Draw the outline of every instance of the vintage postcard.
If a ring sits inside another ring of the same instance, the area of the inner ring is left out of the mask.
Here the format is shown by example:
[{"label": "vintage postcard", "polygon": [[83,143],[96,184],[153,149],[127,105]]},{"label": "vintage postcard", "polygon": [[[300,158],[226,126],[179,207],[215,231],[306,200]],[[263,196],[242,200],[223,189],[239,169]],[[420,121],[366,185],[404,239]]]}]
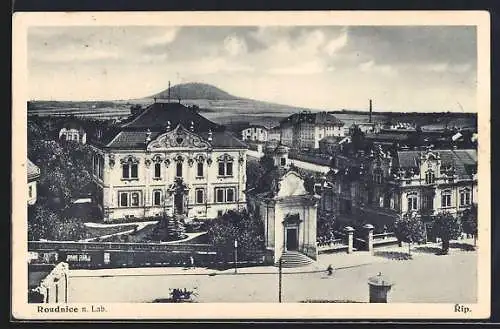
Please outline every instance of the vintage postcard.
[{"label": "vintage postcard", "polygon": [[130,12],[16,13],[13,17],[12,315],[17,320],[84,319],[152,319],[156,320],[201,319],[480,319],[490,317],[490,20],[488,12],[324,12]]}]

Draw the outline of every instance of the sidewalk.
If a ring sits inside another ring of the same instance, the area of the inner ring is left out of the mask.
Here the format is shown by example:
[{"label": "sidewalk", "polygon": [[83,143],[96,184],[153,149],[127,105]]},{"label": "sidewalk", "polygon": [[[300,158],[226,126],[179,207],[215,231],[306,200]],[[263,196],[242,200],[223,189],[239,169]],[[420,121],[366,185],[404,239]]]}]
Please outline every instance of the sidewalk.
[{"label": "sidewalk", "polygon": [[[282,268],[282,273],[286,274],[313,273],[326,272],[328,265],[331,265],[335,271],[340,271],[346,269],[374,264],[394,262],[399,262],[382,256],[377,256],[377,251],[408,253],[407,245],[400,247],[396,245],[378,248],[375,251],[373,255],[366,251],[357,251],[351,254],[343,253],[323,254],[319,255],[317,261],[310,265],[293,268]],[[106,269],[86,270],[82,269],[76,270],[70,270],[70,276],[76,277],[85,276],[150,276],[173,275],[235,275],[234,268],[223,270],[212,269],[201,267],[190,268],[182,267],[142,267],[140,268],[122,268]],[[278,266],[258,266],[237,268],[237,275],[254,274],[278,274]],[[414,249],[419,245],[412,246],[412,258],[418,258],[425,257],[428,253],[420,252]],[[429,243],[423,246],[436,249],[441,248],[441,243]],[[473,239],[464,239],[451,242],[473,244]],[[458,249],[450,249],[450,254],[464,252]]]},{"label": "sidewalk", "polygon": [[[149,276],[174,275],[235,275],[235,269],[231,268],[223,270],[212,269],[201,267],[188,268],[186,267],[141,267],[139,268],[122,268],[104,269],[88,270],[84,269],[70,270],[70,276],[76,277],[85,276]],[[307,266],[292,268],[282,268],[282,273],[288,274],[295,273],[312,273],[325,272],[330,263],[335,270],[340,270],[353,267],[389,261],[381,257],[372,256],[367,252],[358,252],[353,254],[343,254],[321,255],[317,262]],[[252,274],[278,274],[278,266],[267,265],[269,266],[257,266],[237,268],[237,275]]]}]

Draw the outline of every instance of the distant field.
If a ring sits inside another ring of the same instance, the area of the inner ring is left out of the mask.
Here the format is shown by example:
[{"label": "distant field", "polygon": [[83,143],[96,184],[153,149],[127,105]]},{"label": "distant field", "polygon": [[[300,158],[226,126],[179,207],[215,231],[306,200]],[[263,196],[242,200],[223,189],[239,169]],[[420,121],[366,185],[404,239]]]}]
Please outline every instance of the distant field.
[{"label": "distant field", "polygon": [[[303,111],[303,108],[282,105],[245,99],[225,100],[216,100],[199,99],[195,100],[181,100],[183,104],[188,106],[197,105],[200,109],[200,113],[207,118],[219,124],[226,125],[245,123],[259,124],[269,127],[278,125],[279,121],[293,113]],[[51,116],[70,116],[70,115],[103,119],[124,118],[130,115],[130,106],[137,104],[145,107],[153,103],[153,99],[146,98],[133,100],[124,100],[108,102],[71,102],[41,101],[29,102],[28,107],[28,115]],[[372,122],[402,121],[410,122],[421,126],[423,130],[440,130],[446,127],[456,127],[477,129],[477,115],[464,113],[382,113],[378,112],[372,115]],[[368,113],[343,111],[336,111],[332,114],[343,121],[346,126],[350,126],[355,123],[368,122],[369,118]]]}]

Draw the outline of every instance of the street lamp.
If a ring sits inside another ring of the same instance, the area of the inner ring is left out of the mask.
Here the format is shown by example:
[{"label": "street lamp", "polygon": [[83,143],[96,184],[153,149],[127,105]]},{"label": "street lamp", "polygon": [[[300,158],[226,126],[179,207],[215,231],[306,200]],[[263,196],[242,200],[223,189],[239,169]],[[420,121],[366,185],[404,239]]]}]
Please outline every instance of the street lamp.
[{"label": "street lamp", "polygon": [[238,243],[236,239],[234,241],[234,263],[235,269],[234,273],[237,274],[237,251]]}]

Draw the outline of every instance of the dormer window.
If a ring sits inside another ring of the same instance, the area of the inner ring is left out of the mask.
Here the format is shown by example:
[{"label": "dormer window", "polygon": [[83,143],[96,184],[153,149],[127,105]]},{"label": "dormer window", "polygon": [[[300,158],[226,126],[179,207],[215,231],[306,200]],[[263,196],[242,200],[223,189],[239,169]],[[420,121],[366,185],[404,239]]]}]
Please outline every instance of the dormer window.
[{"label": "dormer window", "polygon": [[434,184],[435,182],[435,175],[433,171],[431,170],[430,170],[426,172],[425,177],[425,183],[428,184]]},{"label": "dormer window", "polygon": [[379,169],[375,169],[373,173],[373,181],[374,179],[375,183],[380,184],[382,183],[383,175],[382,171]]}]

